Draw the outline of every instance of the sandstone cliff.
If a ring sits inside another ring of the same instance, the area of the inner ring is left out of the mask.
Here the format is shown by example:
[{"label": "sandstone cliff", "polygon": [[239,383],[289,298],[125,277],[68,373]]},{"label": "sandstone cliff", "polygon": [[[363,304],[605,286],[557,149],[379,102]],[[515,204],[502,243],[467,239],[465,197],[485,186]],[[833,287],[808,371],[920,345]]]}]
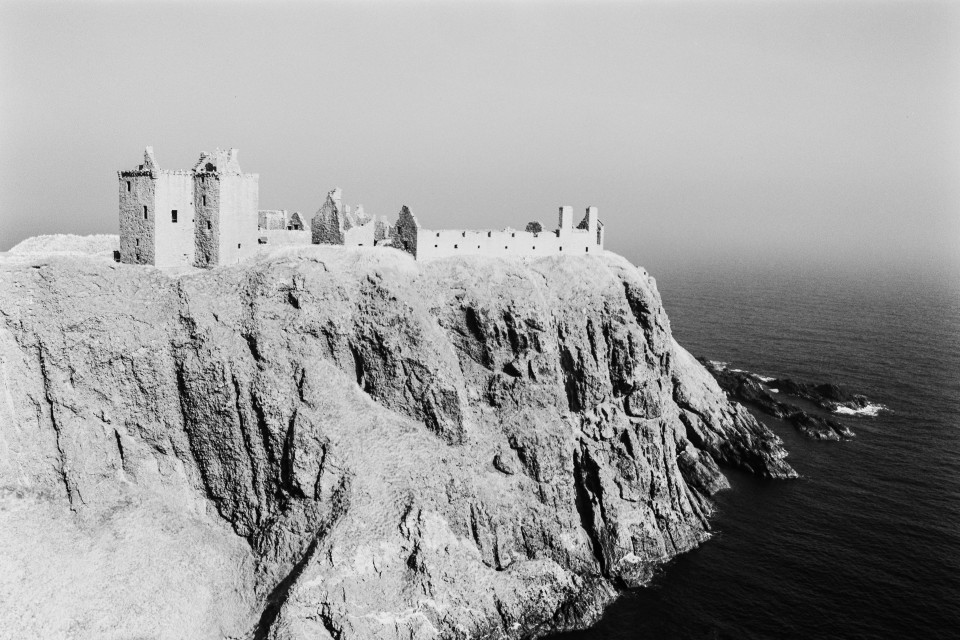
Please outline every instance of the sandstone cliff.
[{"label": "sandstone cliff", "polygon": [[33,255],[0,260],[0,603],[0,637],[311,638],[522,638],[589,623],[622,586],[642,584],[657,566],[709,537],[710,495],[728,485],[717,463],[737,466],[767,477],[793,476],[778,438],[727,398],[701,365],[673,341],[654,280],[617,255],[518,260],[475,258],[418,263],[398,250],[312,247],[275,251],[243,266],[177,274],[90,257]]}]

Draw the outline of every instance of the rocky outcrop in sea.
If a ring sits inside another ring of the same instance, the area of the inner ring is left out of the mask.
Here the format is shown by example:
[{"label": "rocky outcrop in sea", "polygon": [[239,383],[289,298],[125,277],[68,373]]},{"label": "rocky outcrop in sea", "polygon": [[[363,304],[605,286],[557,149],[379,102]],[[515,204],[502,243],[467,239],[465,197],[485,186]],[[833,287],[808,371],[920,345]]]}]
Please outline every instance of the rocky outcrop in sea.
[{"label": "rocky outcrop in sea", "polygon": [[674,340],[653,277],[614,254],[528,260],[473,258],[420,263],[396,250],[313,247],[277,250],[241,266],[176,273],[78,255],[23,255],[0,258],[0,602],[0,627],[18,630],[18,637],[299,638],[530,638],[591,623],[621,588],[644,584],[659,566],[710,537],[711,494],[728,486],[721,464],[773,478],[795,477],[779,439],[724,393],[710,374]]},{"label": "rocky outcrop in sea", "polygon": [[821,409],[835,413],[857,414],[862,413],[870,415],[883,406],[873,404],[863,395],[853,393],[835,384],[797,382],[788,378],[778,378],[764,377],[752,372],[729,368],[726,364],[699,358],[701,362],[733,400],[743,403],[773,417],[786,421],[807,437],[818,440],[849,440],[856,436],[846,424],[838,420],[809,411],[795,404],[781,400],[777,397],[789,396],[812,404]]}]

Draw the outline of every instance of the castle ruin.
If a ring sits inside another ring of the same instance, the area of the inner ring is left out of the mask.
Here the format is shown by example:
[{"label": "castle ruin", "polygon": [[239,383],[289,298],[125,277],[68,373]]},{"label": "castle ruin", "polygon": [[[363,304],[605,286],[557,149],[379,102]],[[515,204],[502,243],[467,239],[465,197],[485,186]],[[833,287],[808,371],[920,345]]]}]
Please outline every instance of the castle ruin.
[{"label": "castle ruin", "polygon": [[146,148],[143,162],[137,169],[119,172],[120,262],[165,267],[186,266],[207,267],[239,263],[261,249],[276,246],[327,244],[360,247],[386,246],[410,253],[419,261],[464,255],[533,256],[593,254],[603,253],[604,229],[596,207],[588,207],[584,218],[574,228],[572,206],[560,206],[558,228],[546,232],[541,222],[529,222],[524,230],[425,230],[406,206],[402,207],[396,222],[391,225],[385,217],[368,215],[359,204],[355,209],[343,204],[341,189],[333,189],[308,224],[301,213],[284,210],[258,210],[258,175],[241,173],[236,149],[203,154],[192,170],[160,170],[151,147]]},{"label": "castle ruin", "polygon": [[294,245],[311,244],[311,233],[305,222],[301,213],[297,211],[291,213],[286,210],[260,210],[258,216],[258,245]]},{"label": "castle ruin", "polygon": [[588,207],[585,215],[577,227],[573,227],[573,207],[563,205],[559,210],[559,225],[554,231],[543,231],[543,225],[538,222],[530,222],[524,231],[507,228],[503,230],[434,230],[420,228],[416,219],[408,210],[405,217],[402,211],[397,227],[397,234],[407,240],[403,248],[420,260],[432,259],[465,255],[519,256],[572,255],[588,253],[599,253],[603,251],[604,236],[603,223],[599,220],[597,207]]},{"label": "castle ruin", "polygon": [[221,264],[234,264],[254,254],[257,246],[258,198],[258,175],[241,173],[236,149],[218,150],[213,154],[203,153],[192,170],[162,170],[156,161],[152,147],[146,147],[144,161],[137,169],[118,172],[119,186],[120,260],[125,263],[154,265],[163,267],[182,266],[210,267]]}]

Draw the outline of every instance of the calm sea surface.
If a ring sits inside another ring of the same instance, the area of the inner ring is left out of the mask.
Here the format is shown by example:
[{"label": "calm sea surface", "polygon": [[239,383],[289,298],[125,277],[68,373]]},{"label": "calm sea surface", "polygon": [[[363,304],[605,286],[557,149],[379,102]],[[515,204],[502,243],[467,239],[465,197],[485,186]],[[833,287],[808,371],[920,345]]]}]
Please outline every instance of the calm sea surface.
[{"label": "calm sea surface", "polygon": [[874,417],[841,416],[858,435],[854,441],[840,444],[808,441],[787,425],[765,416],[760,419],[783,438],[801,478],[796,481],[764,481],[727,469],[734,490],[717,495],[716,536],[699,549],[671,562],[649,588],[628,593],[612,606],[597,627],[557,639],[698,638],[960,638],[960,296],[952,283],[885,274],[862,277],[746,274],[734,276],[727,270],[713,274],[655,274],[677,340],[693,353],[765,375],[838,383],[890,408]]}]

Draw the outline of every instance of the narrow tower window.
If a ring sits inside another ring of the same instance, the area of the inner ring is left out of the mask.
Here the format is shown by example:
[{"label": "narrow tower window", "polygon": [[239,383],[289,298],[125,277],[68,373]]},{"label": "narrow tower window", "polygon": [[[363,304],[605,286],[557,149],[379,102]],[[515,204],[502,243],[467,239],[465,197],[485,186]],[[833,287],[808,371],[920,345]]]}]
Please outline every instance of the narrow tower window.
[{"label": "narrow tower window", "polygon": [[177,210],[173,209],[175,210],[171,210],[171,217],[172,223],[177,223],[178,219],[178,214]]},{"label": "narrow tower window", "polygon": [[206,206],[207,202],[206,195],[202,195],[202,206]]},{"label": "narrow tower window", "polygon": [[148,208],[147,206],[143,206],[143,211],[144,219],[147,220],[148,218]]},{"label": "narrow tower window", "polygon": [[131,182],[132,181],[126,181],[127,192],[130,192],[132,187]]},{"label": "narrow tower window", "polygon": [[208,220],[206,224],[207,226],[207,230],[211,230],[212,228],[212,224],[210,220]]}]

